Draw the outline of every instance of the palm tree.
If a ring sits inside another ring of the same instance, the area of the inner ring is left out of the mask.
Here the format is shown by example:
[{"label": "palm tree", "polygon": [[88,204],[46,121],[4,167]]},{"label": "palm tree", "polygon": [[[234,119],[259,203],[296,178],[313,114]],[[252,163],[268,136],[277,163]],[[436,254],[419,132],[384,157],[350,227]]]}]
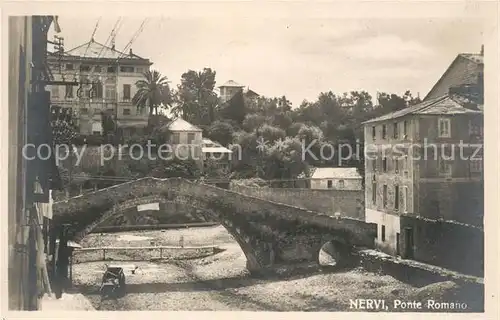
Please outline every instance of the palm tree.
[{"label": "palm tree", "polygon": [[145,108],[149,108],[150,119],[153,113],[158,114],[158,107],[162,105],[171,107],[172,101],[172,93],[169,86],[169,82],[166,76],[162,76],[161,73],[155,70],[149,71],[149,70],[144,73],[144,79],[136,81],[137,91],[132,100],[133,104],[141,111]]}]

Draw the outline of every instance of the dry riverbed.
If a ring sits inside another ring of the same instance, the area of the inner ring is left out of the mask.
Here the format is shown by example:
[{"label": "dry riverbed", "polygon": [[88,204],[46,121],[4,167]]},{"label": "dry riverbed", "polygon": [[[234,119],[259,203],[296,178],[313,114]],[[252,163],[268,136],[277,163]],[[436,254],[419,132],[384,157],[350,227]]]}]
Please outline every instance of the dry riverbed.
[{"label": "dry riverbed", "polygon": [[[73,277],[76,287],[81,289],[97,310],[147,310],[194,311],[198,310],[265,311],[356,311],[349,308],[349,300],[359,298],[385,299],[391,308],[395,299],[427,299],[431,296],[423,294],[422,290],[401,282],[390,276],[371,273],[358,269],[333,273],[316,274],[285,279],[260,280],[249,277],[245,267],[246,259],[240,248],[223,227],[202,228],[91,235],[82,242],[83,247],[110,246],[178,245],[181,239],[185,246],[217,245],[225,249],[223,252],[202,258],[179,259],[172,256],[168,259],[160,261],[132,261],[139,253],[142,260],[148,256],[147,252],[135,253],[131,252],[114,256],[114,262],[132,268],[139,266],[134,275],[126,270],[127,295],[115,301],[100,302],[100,298],[96,293],[104,268],[104,262],[86,262],[75,264],[73,268]],[[438,287],[434,286],[432,297],[439,298],[444,292]]]}]

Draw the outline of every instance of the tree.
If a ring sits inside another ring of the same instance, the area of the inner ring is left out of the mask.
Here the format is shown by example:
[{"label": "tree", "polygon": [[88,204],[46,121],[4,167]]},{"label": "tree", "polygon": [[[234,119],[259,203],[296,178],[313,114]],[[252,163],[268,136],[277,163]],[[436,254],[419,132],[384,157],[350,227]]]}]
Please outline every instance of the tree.
[{"label": "tree", "polygon": [[242,124],[243,129],[248,132],[251,132],[257,129],[263,125],[269,122],[269,120],[266,116],[259,114],[255,113],[251,113],[246,115],[244,120]]},{"label": "tree", "polygon": [[288,180],[297,178],[302,173],[307,171],[309,167],[307,162],[303,161],[302,156],[302,143],[296,138],[287,137],[285,140],[277,142],[265,148],[263,160],[264,166],[264,176],[269,179],[279,179]]},{"label": "tree", "polygon": [[191,159],[185,160],[181,160],[177,158],[173,158],[172,160],[165,160],[157,161],[155,166],[151,172],[151,176],[159,178],[167,178],[180,177],[188,179],[199,178],[201,173],[196,162]]},{"label": "tree", "polygon": [[77,131],[78,129],[76,123],[76,115],[71,108],[64,108],[59,106],[51,106],[51,126],[52,130],[53,142],[55,145],[59,144],[59,145],[63,144],[67,145],[73,142],[76,137],[78,136]]},{"label": "tree", "polygon": [[[103,136],[107,139],[115,134],[116,122],[115,124],[114,118],[113,111],[109,110],[106,110],[101,112],[101,120],[103,132]],[[106,141],[109,142],[109,140]]]},{"label": "tree", "polygon": [[256,131],[258,135],[262,137],[265,141],[269,142],[273,142],[286,137],[286,132],[283,130],[277,127],[271,125],[265,124],[262,126]]},{"label": "tree", "polygon": [[199,72],[190,69],[181,76],[181,84],[178,86],[178,90],[176,96],[177,104],[172,110],[177,116],[181,115],[187,121],[197,125],[208,125],[215,120],[215,109],[217,105],[217,96],[214,91],[216,81],[215,80],[216,72],[209,68],[205,68]]},{"label": "tree", "polygon": [[208,129],[208,137],[213,140],[225,146],[229,145],[232,142],[233,138],[234,129],[232,125],[228,122],[222,121],[214,121]]},{"label": "tree", "polygon": [[171,107],[173,100],[167,77],[161,75],[161,73],[155,70],[149,70],[144,73],[144,79],[136,81],[137,91],[132,100],[133,104],[136,106],[138,110],[142,110],[145,108],[149,108],[149,115],[158,114],[158,107],[163,106]]},{"label": "tree", "polygon": [[287,96],[282,96],[278,101],[279,107],[281,111],[286,112],[287,112],[292,110],[292,103],[285,97]]},{"label": "tree", "polygon": [[246,108],[246,101],[243,94],[243,90],[240,90],[227,102],[220,108],[219,114],[222,118],[234,121],[238,126],[241,126],[244,120],[247,113]]},{"label": "tree", "polygon": [[220,166],[219,164],[219,160],[209,157],[205,160],[204,167],[205,165],[204,172],[204,176],[205,178],[220,179],[225,179],[229,178],[231,173],[229,168],[225,166]]}]

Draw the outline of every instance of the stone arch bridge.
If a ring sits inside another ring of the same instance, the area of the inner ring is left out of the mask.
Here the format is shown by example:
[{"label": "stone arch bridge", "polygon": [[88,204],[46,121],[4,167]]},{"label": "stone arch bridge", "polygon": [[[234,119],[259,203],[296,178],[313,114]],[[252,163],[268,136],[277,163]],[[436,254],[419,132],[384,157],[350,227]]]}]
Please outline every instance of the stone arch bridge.
[{"label": "stone arch bridge", "polygon": [[53,209],[53,222],[55,226],[67,225],[67,240],[79,241],[101,223],[123,211],[141,204],[164,201],[178,203],[196,207],[205,215],[221,223],[239,244],[247,259],[247,268],[252,273],[257,273],[277,267],[298,265],[306,263],[318,263],[319,250],[327,242],[335,242],[340,261],[358,247],[373,247],[376,233],[376,226],[363,221],[344,217],[337,218],[304,209],[249,196],[236,192],[180,178],[161,179],[151,178],[143,178],[54,203]]}]

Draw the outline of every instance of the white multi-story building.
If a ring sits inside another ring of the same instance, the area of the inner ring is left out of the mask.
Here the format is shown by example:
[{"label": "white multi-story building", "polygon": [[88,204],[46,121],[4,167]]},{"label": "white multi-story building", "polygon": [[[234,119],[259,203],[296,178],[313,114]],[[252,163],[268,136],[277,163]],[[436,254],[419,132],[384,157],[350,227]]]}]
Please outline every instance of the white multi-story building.
[{"label": "white multi-story building", "polygon": [[131,48],[129,53],[124,53],[116,50],[114,46],[108,47],[93,40],[68,51],[50,53],[47,61],[55,81],[77,82],[77,85],[51,85],[51,104],[63,107],[71,107],[76,114],[80,133],[86,135],[101,134],[103,131],[101,111],[106,111],[110,114],[125,137],[147,125],[148,117],[148,110],[139,110],[132,104],[132,99],[137,90],[135,84],[139,80],[144,78],[143,73],[149,69],[151,64],[150,60],[134,54]]},{"label": "white multi-story building", "polygon": [[221,103],[225,103],[232,99],[238,92],[242,91],[244,95],[248,98],[256,98],[260,95],[255,92],[244,85],[242,85],[232,80],[230,80],[223,84],[224,85],[219,86],[220,97],[220,101]]}]

